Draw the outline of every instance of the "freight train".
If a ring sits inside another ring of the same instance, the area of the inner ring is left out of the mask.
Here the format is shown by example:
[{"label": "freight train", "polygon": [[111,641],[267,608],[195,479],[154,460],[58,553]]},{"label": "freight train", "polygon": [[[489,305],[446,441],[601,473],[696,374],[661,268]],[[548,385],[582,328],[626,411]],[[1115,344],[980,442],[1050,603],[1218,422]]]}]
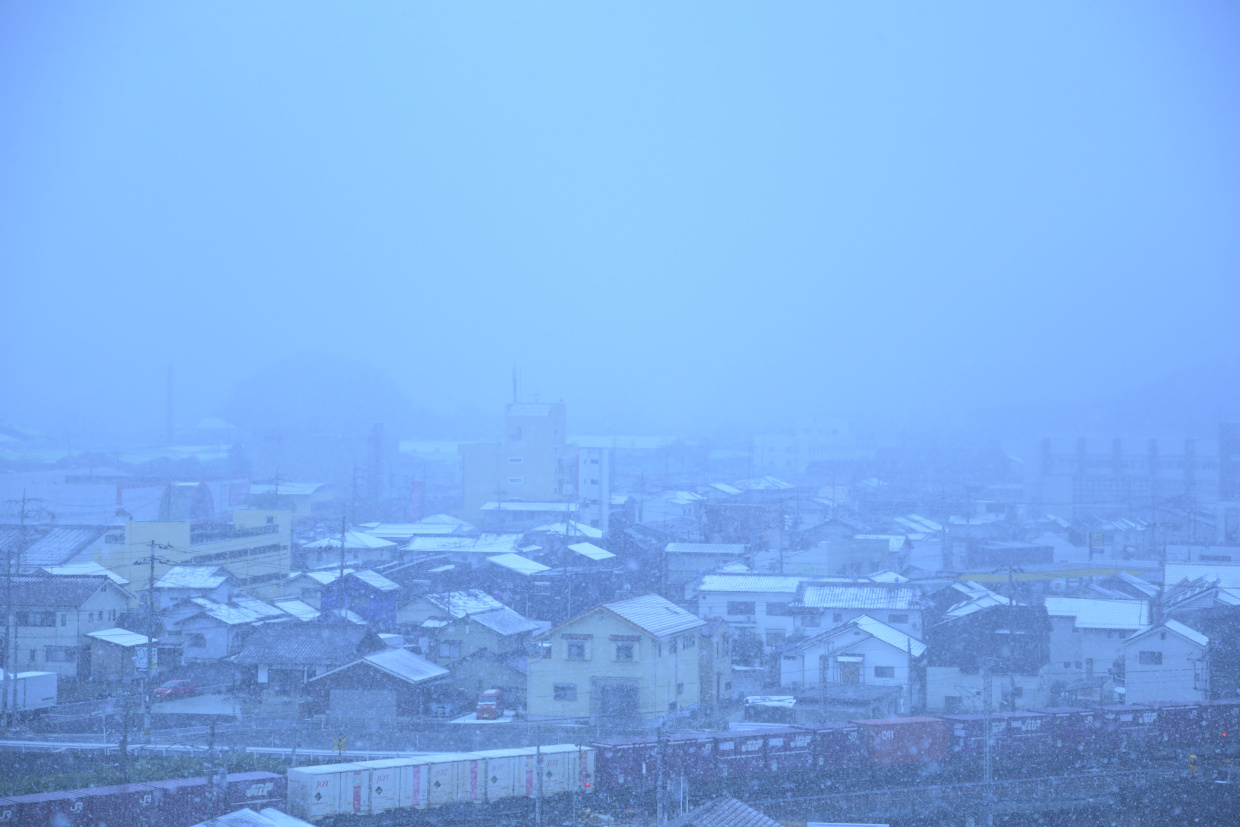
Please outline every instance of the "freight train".
[{"label": "freight train", "polygon": [[[286,778],[268,773],[231,774],[215,805],[216,814],[243,807],[276,807],[314,823],[388,814],[404,823],[413,812],[450,807],[519,808],[537,797],[560,800],[574,794],[611,807],[632,806],[652,796],[659,779],[691,790],[693,798],[795,788],[802,795],[825,789],[872,788],[912,783],[947,783],[979,779],[987,751],[997,778],[1025,774],[1067,774],[1108,767],[1124,768],[1181,761],[1187,772],[1215,757],[1230,758],[1240,731],[1240,698],[1201,703],[1052,708],[991,714],[988,746],[985,715],[970,714],[833,722],[721,732],[702,732],[601,739],[586,745],[557,745],[464,753],[445,753],[291,768]],[[206,780],[196,778],[0,799],[0,825],[95,827],[99,824],[186,827],[207,818]]]}]

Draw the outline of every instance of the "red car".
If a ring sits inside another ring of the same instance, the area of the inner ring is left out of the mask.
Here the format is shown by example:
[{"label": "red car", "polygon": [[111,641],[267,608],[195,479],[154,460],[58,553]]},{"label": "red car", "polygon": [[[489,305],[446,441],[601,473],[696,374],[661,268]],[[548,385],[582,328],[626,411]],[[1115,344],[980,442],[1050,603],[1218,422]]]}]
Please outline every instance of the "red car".
[{"label": "red car", "polygon": [[185,679],[167,681],[153,691],[153,698],[156,700],[162,700],[179,698],[192,696],[196,690],[192,681]]}]

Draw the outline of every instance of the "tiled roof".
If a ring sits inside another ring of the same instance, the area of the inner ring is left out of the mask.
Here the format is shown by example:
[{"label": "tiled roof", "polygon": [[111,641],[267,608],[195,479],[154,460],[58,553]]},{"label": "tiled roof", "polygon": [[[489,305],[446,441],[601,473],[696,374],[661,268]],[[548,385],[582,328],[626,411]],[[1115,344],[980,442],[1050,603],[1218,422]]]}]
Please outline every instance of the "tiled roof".
[{"label": "tiled roof", "polygon": [[698,593],[711,592],[759,592],[796,594],[801,583],[805,582],[805,578],[789,576],[754,574],[708,574],[703,576],[701,585],[697,589]]},{"label": "tiled roof", "polygon": [[1148,625],[1150,621],[1149,604],[1141,600],[1102,600],[1085,598],[1047,597],[1044,604],[1050,617],[1073,617],[1075,628],[1106,629],[1130,629],[1135,630]]},{"label": "tiled roof", "polygon": [[680,542],[666,544],[665,552],[675,554],[704,554],[741,556],[745,555],[745,546],[741,544],[680,543]]},{"label": "tiled roof", "polygon": [[880,610],[908,610],[920,608],[918,604],[918,590],[912,587],[870,583],[845,584],[841,583],[806,583],[797,604],[806,608]]},{"label": "tiled roof", "polygon": [[279,664],[313,665],[335,667],[388,647],[368,627],[336,623],[286,623],[260,626],[248,639],[243,649],[236,657],[236,662],[244,665]]},{"label": "tiled roof", "polygon": [[749,806],[733,798],[727,797],[712,801],[668,823],[668,827],[780,827],[780,823],[766,816]]},{"label": "tiled roof", "polygon": [[701,619],[658,595],[649,594],[603,604],[603,608],[607,609],[632,624],[656,637],[663,637],[698,628],[706,624]]},{"label": "tiled roof", "polygon": [[62,576],[43,574],[29,574],[12,576],[12,599],[14,607],[76,608],[101,589],[106,588],[120,589],[106,576]]}]

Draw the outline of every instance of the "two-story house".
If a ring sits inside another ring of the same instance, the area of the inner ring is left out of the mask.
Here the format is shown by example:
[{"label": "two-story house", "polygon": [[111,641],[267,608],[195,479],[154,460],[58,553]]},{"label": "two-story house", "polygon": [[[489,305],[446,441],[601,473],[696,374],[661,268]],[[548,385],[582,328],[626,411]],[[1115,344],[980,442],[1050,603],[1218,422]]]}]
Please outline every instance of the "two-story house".
[{"label": "two-story house", "polygon": [[53,671],[63,678],[85,678],[89,676],[91,663],[89,633],[114,627],[133,599],[131,594],[117,585],[108,576],[62,576],[43,574],[13,575],[12,582],[11,622],[16,624],[16,643],[13,663],[5,665],[16,671]]},{"label": "two-story house", "polygon": [[785,639],[792,637],[796,627],[790,605],[795,600],[804,578],[776,575],[735,573],[735,574],[705,574],[696,589],[698,616],[705,618],[714,617],[724,619],[738,634],[747,631],[756,634],[769,650],[782,645]]},{"label": "two-story house", "polygon": [[1059,685],[1067,701],[1079,700],[1096,701],[1107,699],[1115,686],[1123,656],[1125,639],[1150,624],[1150,605],[1145,600],[1116,600],[1063,597],[1046,597],[1045,606],[1050,621],[1049,662],[1044,673],[1048,686]]},{"label": "two-story house", "polygon": [[811,581],[803,583],[789,607],[795,616],[798,634],[812,636],[823,630],[846,623],[864,615],[894,628],[916,639],[921,639],[923,632],[923,607],[919,590],[909,584],[866,581]]},{"label": "two-story house", "polygon": [[704,620],[657,595],[649,594],[602,604],[534,638],[536,648],[528,663],[528,714],[531,719],[557,719],[624,720],[654,724],[697,707],[700,702],[699,639]]}]

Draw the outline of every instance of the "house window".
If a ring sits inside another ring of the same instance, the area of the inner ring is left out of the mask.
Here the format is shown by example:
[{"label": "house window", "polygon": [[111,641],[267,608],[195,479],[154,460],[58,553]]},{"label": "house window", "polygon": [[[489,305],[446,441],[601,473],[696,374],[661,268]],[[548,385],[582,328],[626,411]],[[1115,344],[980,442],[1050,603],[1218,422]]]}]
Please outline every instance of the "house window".
[{"label": "house window", "polygon": [[618,643],[616,646],[616,652],[615,659],[618,661],[634,661],[634,643]]},{"label": "house window", "polygon": [[676,639],[672,639],[669,643],[669,654],[676,654],[678,650],[678,644]]},{"label": "house window", "polygon": [[874,666],[874,676],[877,678],[895,678],[895,670],[894,666]]},{"label": "house window", "polygon": [[29,663],[35,663],[37,654],[37,650],[33,648],[29,650]]},{"label": "house window", "polygon": [[64,628],[67,624],[67,614],[60,614],[60,626]]},{"label": "house window", "polygon": [[684,638],[683,647],[687,649],[690,648],[694,648],[696,644],[696,640],[693,635],[689,635]]},{"label": "house window", "polygon": [[783,644],[785,637],[783,631],[768,631],[766,634],[766,645],[774,647]]},{"label": "house window", "polygon": [[671,701],[668,705],[668,712],[672,712],[676,711],[677,707],[676,701]]},{"label": "house window", "polygon": [[1064,669],[1071,669],[1072,665],[1071,662],[1064,662],[1063,665]]},{"label": "house window", "polygon": [[186,644],[192,648],[205,648],[206,644],[205,635],[201,633],[192,633],[187,636]]},{"label": "house window", "polygon": [[553,685],[553,698],[557,701],[577,701],[577,689],[575,683],[557,683]]},{"label": "house window", "polygon": [[459,658],[461,655],[461,641],[441,641],[439,644],[439,658]]},{"label": "house window", "polygon": [[1163,661],[1163,653],[1156,651],[1139,651],[1138,656],[1138,662],[1142,665],[1162,665]]},{"label": "house window", "polygon": [[56,612],[16,612],[16,624],[19,626],[42,627],[54,627],[56,624]]},{"label": "house window", "polygon": [[742,616],[747,615],[751,616],[755,614],[755,603],[747,601],[728,601],[727,606],[727,614],[733,616]]},{"label": "house window", "polygon": [[677,684],[677,696],[684,694],[684,683],[682,682]]},{"label": "house window", "polygon": [[765,606],[766,615],[771,616],[789,616],[788,602],[767,602]]},{"label": "house window", "polygon": [[570,660],[586,660],[586,643],[578,641],[571,641],[567,643],[567,652],[566,657]]},{"label": "house window", "polygon": [[837,612],[832,614],[832,622],[839,623],[843,621],[843,613]]},{"label": "house window", "polygon": [[117,611],[114,609],[109,611],[109,621],[115,621],[116,619]]},{"label": "house window", "polygon": [[909,621],[909,615],[906,613],[890,613],[888,616],[888,622],[893,624],[897,623],[902,624],[907,624]]}]

